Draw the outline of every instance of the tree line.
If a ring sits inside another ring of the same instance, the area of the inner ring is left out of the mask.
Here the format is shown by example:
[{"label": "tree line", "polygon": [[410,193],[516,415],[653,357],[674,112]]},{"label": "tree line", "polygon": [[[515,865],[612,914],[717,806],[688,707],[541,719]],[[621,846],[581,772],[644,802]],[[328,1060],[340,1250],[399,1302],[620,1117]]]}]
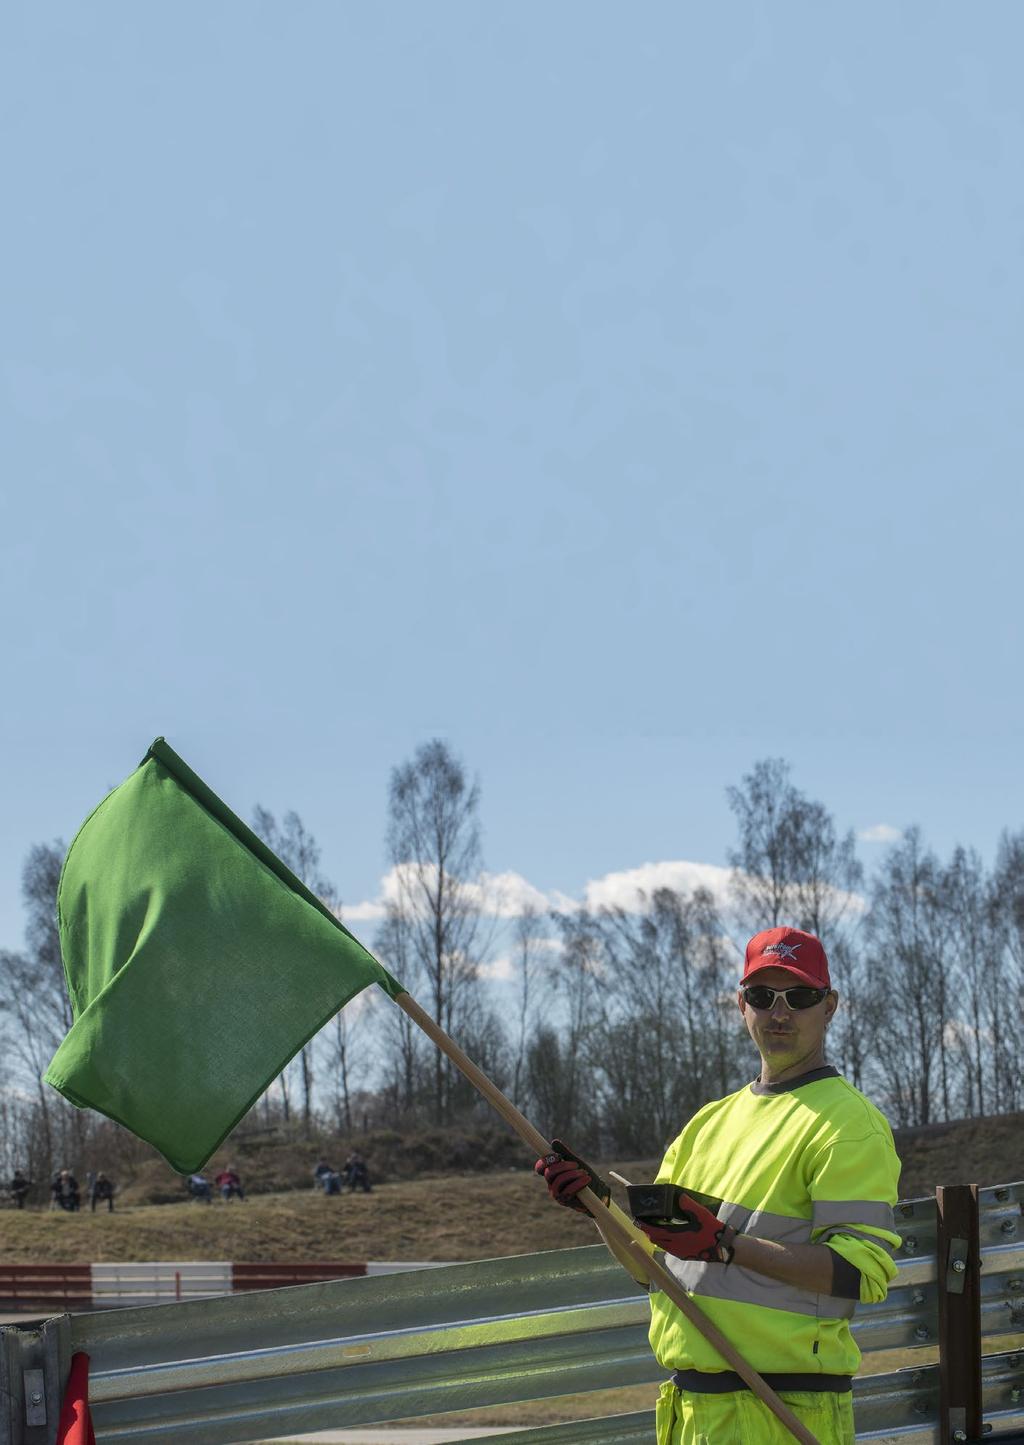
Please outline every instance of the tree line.
[{"label": "tree line", "polygon": [[[1021,1065],[1024,1024],[1012,1001],[1024,976],[1024,833],[1003,832],[992,867],[964,846],[941,859],[914,826],[895,839],[867,878],[851,830],[841,831],[827,807],[799,790],[785,761],[763,758],[725,795],[736,825],[726,889],[660,887],[624,906],[546,912],[526,902],[507,920],[485,886],[481,842],[481,789],[447,744],[433,739],[391,772],[385,834],[391,884],[381,920],[367,945],[542,1130],[621,1157],[657,1155],[697,1107],[750,1079],[755,1061],[734,1002],[743,944],[758,929],[789,923],[822,937],[842,1003],[829,1039],[832,1061],[901,1127],[1024,1109]],[[379,1125],[458,1127],[485,1114],[488,1108],[400,1009],[368,989],[301,1050],[254,1109],[250,1122],[302,1135],[327,1130],[347,1138]],[[22,872],[27,926],[22,950],[0,950],[0,1044],[6,1064],[0,1083],[0,1171],[29,1166],[39,1178],[102,1139],[105,1168],[134,1147],[121,1130],[67,1105],[40,1077],[70,1022],[53,904],[64,848],[60,841],[31,847]],[[320,846],[294,811],[279,818],[257,805],[252,826],[307,885],[345,918],[339,892],[322,873]],[[509,976],[495,984],[487,970],[500,946]]]}]

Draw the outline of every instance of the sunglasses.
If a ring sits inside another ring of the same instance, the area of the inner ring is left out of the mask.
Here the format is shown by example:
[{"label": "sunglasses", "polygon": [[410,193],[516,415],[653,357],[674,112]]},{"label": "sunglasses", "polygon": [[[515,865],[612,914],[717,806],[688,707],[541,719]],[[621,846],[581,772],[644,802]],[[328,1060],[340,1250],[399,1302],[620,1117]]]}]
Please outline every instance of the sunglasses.
[{"label": "sunglasses", "polygon": [[830,990],[804,986],[796,986],[780,990],[764,985],[752,985],[742,987],[741,991],[745,1002],[757,1011],[766,1011],[772,1009],[777,998],[783,998],[789,1010],[804,1010],[817,1006],[827,995]]}]

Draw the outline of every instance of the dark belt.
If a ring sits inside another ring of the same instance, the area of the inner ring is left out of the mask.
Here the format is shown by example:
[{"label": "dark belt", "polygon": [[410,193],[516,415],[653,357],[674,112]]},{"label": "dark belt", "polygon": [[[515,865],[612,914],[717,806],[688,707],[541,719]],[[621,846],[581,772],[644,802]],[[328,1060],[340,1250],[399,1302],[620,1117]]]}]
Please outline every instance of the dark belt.
[{"label": "dark belt", "polygon": [[[838,1393],[846,1393],[852,1389],[852,1377],[848,1375],[809,1373],[764,1373],[761,1378],[776,1391],[804,1391]],[[673,1373],[672,1382],[677,1388],[693,1393],[719,1394],[744,1390],[749,1388],[737,1373],[730,1371],[710,1373],[694,1370],[680,1370]]]}]

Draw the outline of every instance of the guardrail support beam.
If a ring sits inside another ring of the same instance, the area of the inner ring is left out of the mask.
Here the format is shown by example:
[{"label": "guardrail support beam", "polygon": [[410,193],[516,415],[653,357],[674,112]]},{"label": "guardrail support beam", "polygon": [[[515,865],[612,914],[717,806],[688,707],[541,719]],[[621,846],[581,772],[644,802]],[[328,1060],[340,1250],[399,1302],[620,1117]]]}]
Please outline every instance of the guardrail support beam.
[{"label": "guardrail support beam", "polygon": [[68,1316],[60,1316],[40,1323],[0,1328],[0,1445],[50,1445],[55,1438],[64,1387],[70,1363],[70,1329]]},{"label": "guardrail support beam", "polygon": [[981,1325],[980,1308],[980,1257],[977,1186],[958,1185],[936,1188],[938,1227],[937,1261],[940,1383],[940,1445],[953,1445],[982,1439]]}]

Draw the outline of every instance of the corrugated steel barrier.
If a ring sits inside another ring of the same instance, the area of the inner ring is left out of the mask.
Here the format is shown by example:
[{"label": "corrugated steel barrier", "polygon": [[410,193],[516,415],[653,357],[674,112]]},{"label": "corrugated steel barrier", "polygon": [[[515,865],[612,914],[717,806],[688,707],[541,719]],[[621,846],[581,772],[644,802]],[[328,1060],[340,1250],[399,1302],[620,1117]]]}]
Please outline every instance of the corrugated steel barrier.
[{"label": "corrugated steel barrier", "polygon": [[[100,1441],[223,1445],[333,1427],[356,1426],[658,1381],[663,1375],[647,1348],[648,1302],[600,1245],[547,1253],[147,1307],[80,1314],[0,1330],[0,1445],[49,1445],[71,1353],[82,1349],[91,1356],[95,1426]],[[935,1345],[938,1334],[937,1210],[935,1199],[903,1203],[897,1213],[905,1241],[897,1279],[884,1304],[859,1308],[853,1329],[865,1355],[895,1348]],[[1023,1184],[978,1191],[982,1337],[1024,1330]],[[954,1437],[938,1431],[939,1368],[930,1365],[858,1378],[855,1393],[858,1439],[918,1445]],[[1024,1354],[1008,1353],[985,1358],[981,1384],[985,1425],[993,1430],[1024,1429]],[[520,1431],[501,1437],[510,1442],[648,1442],[653,1438],[653,1412]],[[31,1393],[38,1394],[49,1425],[26,1423]],[[34,1370],[32,1391],[25,1393],[25,1372]]]}]

